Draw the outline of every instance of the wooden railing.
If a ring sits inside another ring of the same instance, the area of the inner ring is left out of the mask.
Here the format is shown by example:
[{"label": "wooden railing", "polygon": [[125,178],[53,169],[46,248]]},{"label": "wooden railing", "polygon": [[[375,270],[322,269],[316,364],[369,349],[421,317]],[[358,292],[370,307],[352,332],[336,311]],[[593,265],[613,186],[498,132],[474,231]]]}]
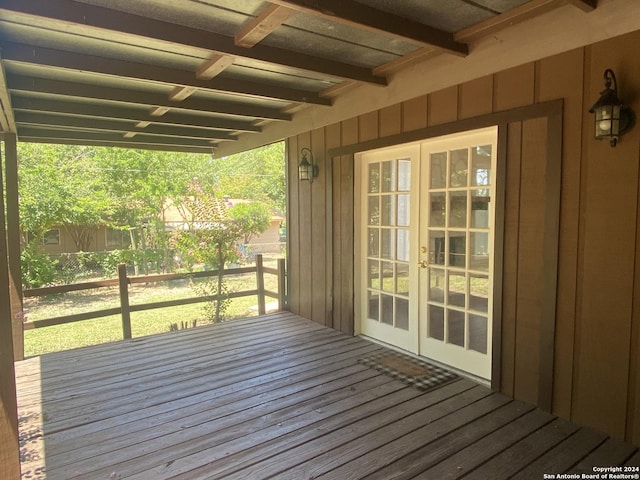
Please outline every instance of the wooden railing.
[{"label": "wooden railing", "polygon": [[[214,277],[218,276],[218,270],[176,274],[164,274],[140,276],[127,276],[126,265],[122,264],[118,266],[118,279],[105,280],[23,290],[24,298],[38,297],[56,294],[119,286],[120,306],[112,308],[41,319],[24,323],[25,330],[64,324],[114,315],[121,315],[123,334],[124,339],[131,338],[131,312],[135,312],[154,309],[212,301],[217,299],[217,295],[209,295],[177,299],[158,302],[131,305],[129,301],[129,285],[140,284],[145,284],[175,280]],[[255,266],[227,269],[223,271],[225,276],[256,273],[256,289],[226,293],[225,298],[235,298],[249,296],[257,296],[258,306],[258,314],[262,315],[266,313],[265,297],[277,299],[279,310],[287,310],[287,305],[285,271],[285,259],[278,259],[277,268],[264,266],[262,255],[258,254],[255,259]],[[277,292],[265,289],[264,274],[272,274],[278,277]]]}]

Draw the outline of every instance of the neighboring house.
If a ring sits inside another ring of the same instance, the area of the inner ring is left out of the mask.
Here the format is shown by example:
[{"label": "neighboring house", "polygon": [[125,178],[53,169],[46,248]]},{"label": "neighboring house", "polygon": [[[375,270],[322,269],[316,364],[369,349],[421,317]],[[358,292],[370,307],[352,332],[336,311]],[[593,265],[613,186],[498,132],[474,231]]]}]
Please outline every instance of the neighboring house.
[{"label": "neighboring house", "polygon": [[[109,228],[104,226],[100,226],[91,229],[91,239],[90,248],[86,251],[93,252],[98,252],[129,248],[131,244],[131,240],[129,231]],[[79,251],[75,243],[72,238],[63,226],[55,226],[43,234],[44,235],[40,242],[41,247],[45,253],[56,255],[66,253],[75,253]]]},{"label": "neighboring house", "polygon": [[[89,252],[97,252],[131,248],[131,235],[129,230],[115,229],[103,226],[91,228],[91,242]],[[63,226],[55,226],[43,234],[40,244],[44,252],[53,255],[65,253],[74,253],[79,251],[70,235]],[[283,228],[285,217],[278,213],[273,212],[268,229],[258,235],[252,236],[249,243],[251,245],[278,244],[284,241]],[[160,218],[163,222],[167,231],[185,228],[189,218],[185,219],[182,212],[175,206],[171,200],[167,200]],[[225,199],[230,206],[240,203],[248,203],[252,201],[243,199]]]},{"label": "neighboring house", "polygon": [[[176,206],[171,199],[166,199],[161,218],[167,231],[171,231],[175,230],[188,228],[188,224],[191,220],[191,213]],[[249,245],[268,244],[278,244],[284,241],[282,232],[283,230],[283,224],[285,217],[275,211],[271,217],[270,223],[267,229],[260,234],[250,237]],[[253,200],[241,199],[232,199],[225,196],[225,201],[228,207],[241,203],[251,203]]]}]

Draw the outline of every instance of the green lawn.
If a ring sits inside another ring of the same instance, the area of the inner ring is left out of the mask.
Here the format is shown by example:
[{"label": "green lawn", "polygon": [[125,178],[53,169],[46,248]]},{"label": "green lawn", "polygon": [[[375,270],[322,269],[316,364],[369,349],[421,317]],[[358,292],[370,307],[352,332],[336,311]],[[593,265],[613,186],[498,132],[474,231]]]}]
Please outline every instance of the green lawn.
[{"label": "green lawn", "polygon": [[[121,317],[116,315],[67,324],[28,330],[24,333],[25,357],[35,356],[46,353],[119,340],[123,339]],[[119,306],[118,287],[83,291],[45,297],[25,299],[24,309],[30,321],[46,318],[104,309]],[[132,336],[137,337],[170,331],[170,325],[184,322],[191,325],[194,320],[199,325],[209,324],[210,320],[205,317],[204,303],[179,306],[131,313]],[[198,296],[188,281],[173,281],[129,287],[130,305],[163,301]],[[225,315],[227,319],[244,317],[257,315],[257,295],[232,299]],[[227,287],[230,292],[256,289],[255,273],[227,278]],[[273,275],[265,275],[265,288],[273,292],[277,291],[277,278]],[[276,300],[265,297],[267,304]]]}]

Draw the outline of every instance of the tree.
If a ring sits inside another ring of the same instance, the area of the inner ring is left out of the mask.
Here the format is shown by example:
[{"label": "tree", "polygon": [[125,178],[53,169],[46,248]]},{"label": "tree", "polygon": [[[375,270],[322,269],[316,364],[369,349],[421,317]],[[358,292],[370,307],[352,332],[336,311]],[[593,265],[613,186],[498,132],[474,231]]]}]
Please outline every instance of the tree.
[{"label": "tree", "polygon": [[244,236],[243,225],[229,217],[227,203],[222,199],[216,197],[212,191],[206,191],[195,179],[189,186],[189,195],[183,199],[183,204],[190,214],[189,229],[177,232],[177,238],[176,245],[187,245],[194,250],[186,252],[205,264],[218,270],[214,316],[214,322],[222,321],[222,313],[226,298],[224,294],[224,266],[230,261],[237,258],[236,242]]},{"label": "tree", "polygon": [[20,217],[23,231],[29,233],[38,241],[46,231],[56,225],[61,225],[68,231],[78,250],[87,251],[93,239],[91,233],[94,227],[104,224],[110,213],[111,203],[99,177],[86,174],[86,165],[90,164],[95,155],[95,150],[88,147],[62,147],[46,145],[21,144],[19,148],[19,195]]},{"label": "tree", "polygon": [[[18,147],[20,220],[26,246],[28,236],[35,241],[30,258],[38,258],[39,242],[45,232],[56,226],[64,228],[75,242],[77,250],[89,251],[96,226],[125,229],[132,232],[132,240],[151,249],[165,251],[164,265],[170,264],[167,232],[161,218],[168,199],[180,200],[188,196],[190,182],[196,177],[199,187],[223,195],[263,202],[281,212],[285,209],[284,143],[278,143],[250,152],[214,160],[210,155],[111,148],[20,143]],[[245,222],[247,240],[261,228],[257,212],[253,212],[248,219],[235,218]]]},{"label": "tree", "polygon": [[230,156],[212,160],[212,172],[214,176],[215,188],[217,192],[222,192],[232,198],[239,198],[253,200],[265,203],[279,212],[286,212],[285,161],[284,142],[278,142],[264,147]]},{"label": "tree", "polygon": [[271,218],[271,211],[265,204],[258,202],[252,202],[248,203],[239,203],[233,206],[228,209],[228,215],[230,219],[238,224],[243,232],[243,239],[245,244],[250,242],[252,237],[265,231],[269,226]]},{"label": "tree", "polygon": [[129,226],[134,234],[135,243],[154,249],[164,250],[167,257],[164,263],[169,264],[168,236],[165,231],[161,218],[168,198],[181,198],[185,196],[190,182],[194,175],[198,175],[204,184],[209,184],[207,171],[210,167],[210,155],[138,150],[105,149],[97,159],[97,164],[104,180],[105,188],[113,202],[113,214],[112,221],[117,224]]}]

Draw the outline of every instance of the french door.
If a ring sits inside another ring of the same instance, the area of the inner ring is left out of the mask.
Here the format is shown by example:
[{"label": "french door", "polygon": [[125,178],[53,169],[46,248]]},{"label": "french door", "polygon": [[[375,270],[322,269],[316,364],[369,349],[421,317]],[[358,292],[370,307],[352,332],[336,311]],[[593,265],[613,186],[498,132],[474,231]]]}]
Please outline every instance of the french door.
[{"label": "french door", "polygon": [[357,213],[360,233],[356,255],[356,313],[360,333],[486,379],[490,378],[491,365],[492,299],[494,254],[493,249],[497,128],[493,127],[411,144],[358,154]]}]

